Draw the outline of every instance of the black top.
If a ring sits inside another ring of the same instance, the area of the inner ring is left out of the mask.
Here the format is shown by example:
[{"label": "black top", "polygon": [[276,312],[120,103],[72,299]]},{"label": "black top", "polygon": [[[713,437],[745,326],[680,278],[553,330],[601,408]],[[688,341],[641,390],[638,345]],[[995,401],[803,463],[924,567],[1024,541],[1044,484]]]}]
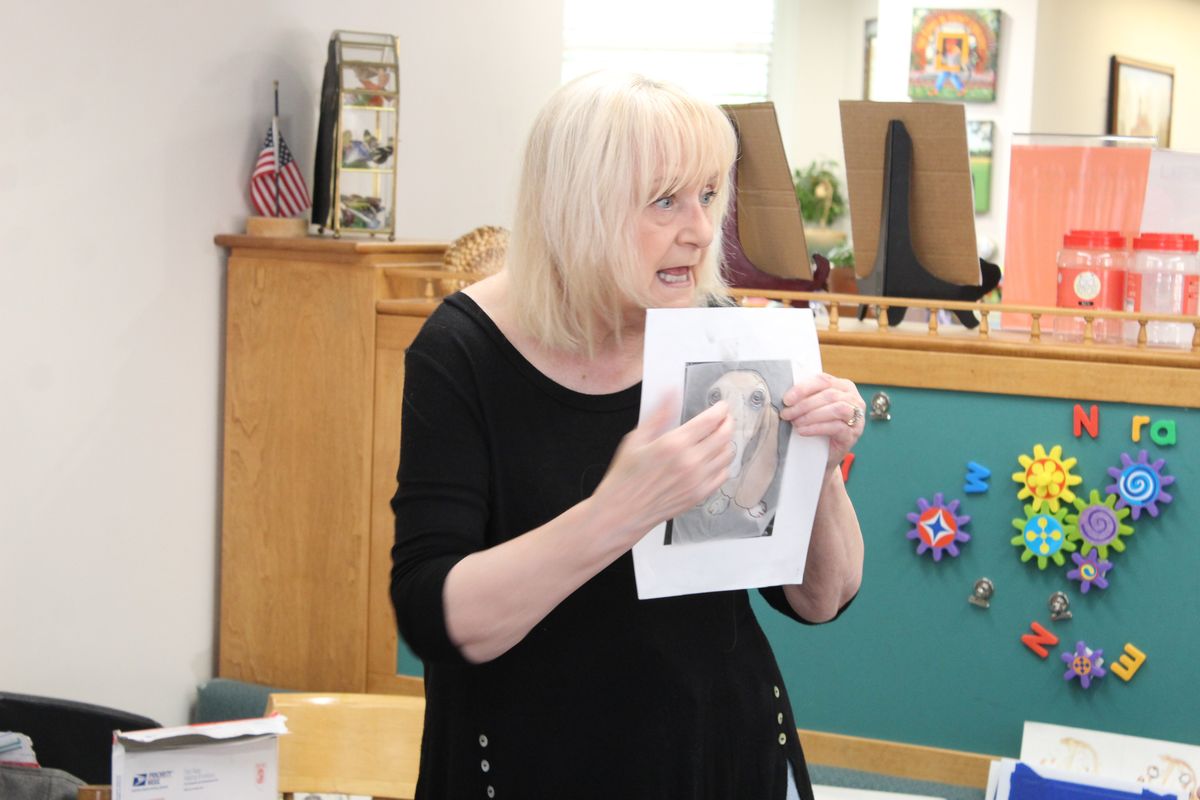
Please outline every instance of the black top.
[{"label": "black top", "polygon": [[[641,385],[608,395],[583,395],[556,384],[527,362],[469,296],[448,297],[429,319],[407,352],[398,491],[392,504],[397,516],[391,591],[402,637],[425,662],[427,708],[417,798],[542,798],[561,800],[568,798],[785,798],[789,760],[802,798],[813,798],[789,703],[773,654],[743,590],[638,601],[628,552],[565,599],[516,646],[491,662],[471,666],[447,637],[442,596],[445,577],[457,560],[544,524],[595,491],[623,435],[636,427]],[[798,620],[778,587],[761,591],[771,606]]]}]

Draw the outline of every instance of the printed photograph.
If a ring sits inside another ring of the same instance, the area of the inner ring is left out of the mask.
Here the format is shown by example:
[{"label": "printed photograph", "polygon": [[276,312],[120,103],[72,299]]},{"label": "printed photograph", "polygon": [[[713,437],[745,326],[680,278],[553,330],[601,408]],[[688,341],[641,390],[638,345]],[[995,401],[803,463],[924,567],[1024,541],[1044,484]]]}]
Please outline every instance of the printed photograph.
[{"label": "printed photograph", "polygon": [[709,541],[770,536],[779,494],[780,479],[791,426],[781,422],[782,394],[793,384],[792,365],[788,360],[764,361],[699,362],[686,364],[682,420],[686,421],[723,399],[728,404],[734,423],[730,477],[719,489],[699,505],[667,524],[664,545],[689,544]]}]

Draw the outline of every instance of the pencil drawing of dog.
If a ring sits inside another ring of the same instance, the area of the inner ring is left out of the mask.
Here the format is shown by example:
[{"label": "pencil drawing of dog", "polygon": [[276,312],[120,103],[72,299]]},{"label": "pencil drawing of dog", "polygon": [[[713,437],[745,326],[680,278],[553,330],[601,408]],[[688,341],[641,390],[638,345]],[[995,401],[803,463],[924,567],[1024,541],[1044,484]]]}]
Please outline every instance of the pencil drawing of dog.
[{"label": "pencil drawing of dog", "polygon": [[704,504],[705,512],[714,516],[725,513],[731,502],[754,518],[762,517],[767,509],[763,500],[774,479],[779,460],[779,412],[772,403],[769,386],[759,372],[751,370],[733,370],[723,374],[713,382],[706,394],[706,403],[710,406],[723,399],[728,403],[734,423],[732,445],[734,452],[729,478]]}]

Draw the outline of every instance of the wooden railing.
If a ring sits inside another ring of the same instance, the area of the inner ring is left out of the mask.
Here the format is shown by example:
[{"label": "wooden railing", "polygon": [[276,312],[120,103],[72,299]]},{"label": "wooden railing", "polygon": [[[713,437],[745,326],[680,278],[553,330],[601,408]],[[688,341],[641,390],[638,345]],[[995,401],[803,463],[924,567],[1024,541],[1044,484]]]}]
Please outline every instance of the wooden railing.
[{"label": "wooden railing", "polygon": [[[1200,316],[1189,316],[1096,310],[1084,312],[1074,309],[1025,305],[913,299],[818,292],[798,292],[768,291],[731,288],[728,293],[744,301],[753,298],[764,298],[783,301],[800,300],[820,303],[826,307],[828,314],[827,331],[838,332],[842,324],[841,305],[866,306],[874,311],[876,329],[881,333],[906,329],[889,327],[886,323],[887,309],[898,307],[925,309],[929,312],[927,326],[929,335],[940,335],[938,311],[973,311],[981,322],[974,333],[981,341],[992,337],[992,317],[996,314],[1028,315],[1029,321],[1027,340],[1031,343],[1041,342],[1044,334],[1043,319],[1080,320],[1084,323],[1080,343],[1086,346],[1099,345],[1094,333],[1096,320],[1111,320],[1138,325],[1136,341],[1127,343],[1114,343],[1118,347],[1148,348],[1147,326],[1151,321],[1192,325],[1190,348],[1176,348],[1200,354]],[[956,326],[956,332],[964,330],[961,326]]]},{"label": "wooden railing", "polygon": [[[730,289],[730,294],[748,303],[751,298],[810,301],[826,309],[817,315],[823,369],[863,384],[1083,400],[1200,407],[1200,317],[1100,311],[1079,315],[1074,310],[1035,306],[937,301],[845,294]],[[433,309],[438,299],[482,277],[467,273],[406,269],[405,276],[424,281],[424,298],[403,300],[380,300],[378,313],[423,316]],[[1147,344],[1147,325],[1153,321],[1191,325],[1190,347],[1169,347]],[[1137,324],[1136,342],[1101,342],[1094,329],[1098,320]],[[926,310],[930,319],[887,326],[887,310],[896,306]],[[938,311],[973,311],[981,321],[975,329],[939,321]],[[1082,333],[1074,342],[1054,334],[1055,319],[1082,318]],[[859,321],[855,312],[861,305],[871,310],[874,317]],[[1017,315],[1017,319],[998,326],[998,315]]]}]

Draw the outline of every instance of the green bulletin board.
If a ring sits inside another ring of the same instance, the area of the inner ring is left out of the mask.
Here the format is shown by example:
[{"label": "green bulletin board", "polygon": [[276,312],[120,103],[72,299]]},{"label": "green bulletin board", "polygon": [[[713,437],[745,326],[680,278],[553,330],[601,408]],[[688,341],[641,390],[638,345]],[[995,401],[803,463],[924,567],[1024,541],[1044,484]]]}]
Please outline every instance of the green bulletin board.
[{"label": "green bulletin board", "polygon": [[[800,727],[998,755],[1017,756],[1025,719],[1200,744],[1200,525],[1200,455],[1200,417],[1194,408],[1099,403],[1099,438],[1073,436],[1073,401],[871,386],[859,386],[867,401],[880,389],[890,396],[892,420],[870,422],[856,450],[848,484],[867,541],[863,588],[852,607],[834,624],[798,627],[756,599],[756,607],[781,665]],[[1033,454],[1034,444],[1063,446],[1063,456],[1079,459],[1072,471],[1084,480],[1072,490],[1083,497],[1112,483],[1106,468],[1120,465],[1121,452],[1166,459],[1164,471],[1177,479],[1167,490],[1175,497],[1155,519],[1142,512],[1122,554],[1110,552],[1109,588],[1082,593],[1063,567],[1021,563],[1012,520],[1024,515],[1011,474],[1023,470],[1017,456]],[[917,511],[916,499],[938,493],[961,501],[958,514],[969,514],[972,541],[962,544],[959,558],[916,556],[906,513]],[[1086,690],[1062,677],[1066,667],[1059,655],[1080,640],[1103,651],[1107,675]],[[1138,444],[1130,441],[1133,415],[1175,420],[1177,444],[1155,446],[1146,427]],[[1036,620],[1061,639],[1044,661],[1020,642]],[[1145,662],[1127,684],[1109,669],[1128,642],[1147,654]],[[992,471],[986,494],[965,494],[966,462],[975,461]],[[976,580],[984,575],[992,580],[996,590],[986,611],[966,602]],[[1047,599],[1056,590],[1067,592],[1073,619],[1051,623]]]}]

